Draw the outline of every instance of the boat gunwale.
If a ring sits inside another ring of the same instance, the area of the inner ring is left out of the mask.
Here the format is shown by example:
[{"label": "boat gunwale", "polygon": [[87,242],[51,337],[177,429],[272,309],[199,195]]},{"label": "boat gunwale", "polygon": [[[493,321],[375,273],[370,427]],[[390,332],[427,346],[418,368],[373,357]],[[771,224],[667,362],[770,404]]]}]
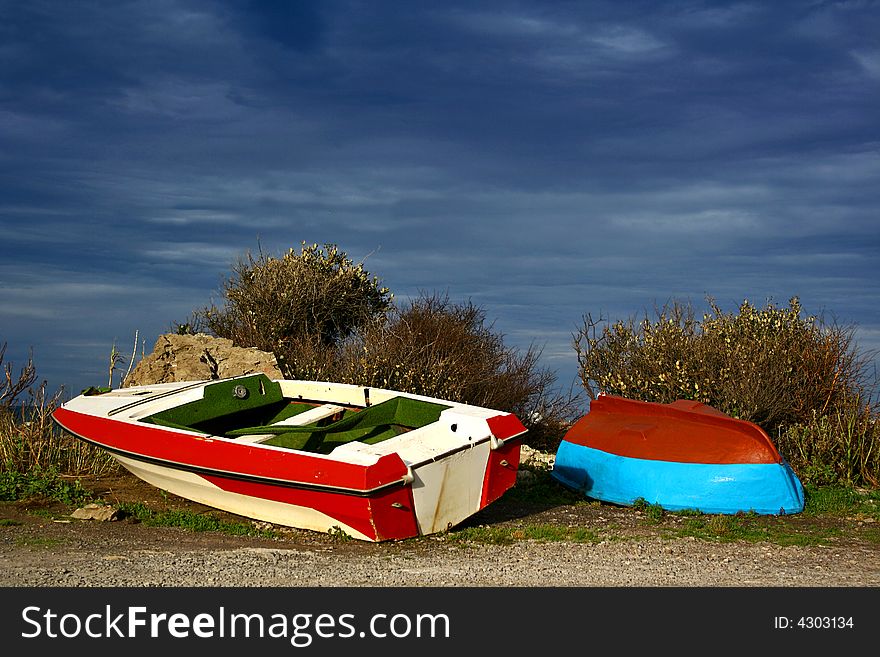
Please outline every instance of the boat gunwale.
[{"label": "boat gunwale", "polygon": [[[520,438],[521,433],[502,439],[490,434],[482,438],[464,443],[446,451],[413,463],[400,460],[407,469],[407,473],[395,480],[370,488],[355,488],[306,482],[293,479],[284,479],[189,464],[149,455],[143,452],[135,452],[106,444],[73,431],[53,415],[52,420],[65,431],[73,435],[78,439],[114,454],[119,454],[138,461],[159,465],[182,471],[220,476],[238,480],[277,485],[290,488],[331,491],[358,496],[369,496],[384,489],[411,484],[414,478],[413,471],[488,442],[492,444],[492,451]],[[321,454],[297,449],[257,443],[243,443],[231,438],[175,429],[167,427],[150,425],[151,429],[190,439],[204,439],[215,440],[242,448],[269,450],[307,459],[317,459],[369,469],[368,464],[359,464],[333,457],[333,453]],[[68,412],[89,417],[97,417],[82,412],[64,409]],[[137,421],[111,420],[125,424],[138,425]]]},{"label": "boat gunwale", "polygon": [[[213,380],[207,381],[200,381],[163,391],[153,395],[145,396],[123,405],[110,410],[105,414],[109,417],[138,406],[186,391],[218,382]],[[135,390],[148,388],[151,386],[140,386],[134,388],[132,394],[138,394]]]},{"label": "boat gunwale", "polygon": [[[167,467],[171,469],[203,475],[214,475],[244,481],[282,486],[283,487],[314,490],[331,491],[358,496],[369,496],[378,491],[408,484],[412,475],[408,474],[393,481],[370,488],[361,489],[323,484],[305,482],[292,479],[281,479],[277,478],[188,464],[149,455],[142,452],[133,452],[106,444],[84,436],[67,428],[61,421],[52,418],[60,427],[78,439],[107,451],[112,454],[118,454],[142,462]],[[308,452],[275,447],[282,452],[297,453],[307,456],[313,456]],[[173,435],[179,432],[163,427],[157,427]],[[238,443],[242,446],[270,448],[273,446],[249,445]],[[218,438],[235,444],[234,440],[211,436],[211,438]]]}]

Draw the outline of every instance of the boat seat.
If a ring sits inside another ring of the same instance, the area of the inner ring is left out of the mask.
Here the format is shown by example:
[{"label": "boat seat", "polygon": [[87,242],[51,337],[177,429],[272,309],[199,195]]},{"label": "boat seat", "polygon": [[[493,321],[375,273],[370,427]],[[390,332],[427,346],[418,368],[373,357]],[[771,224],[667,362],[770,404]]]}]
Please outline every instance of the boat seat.
[{"label": "boat seat", "polygon": [[318,421],[337,414],[345,410],[345,407],[328,403],[279,421],[267,426],[300,426]]},{"label": "boat seat", "polygon": [[[407,430],[435,422],[447,406],[401,397],[395,397],[348,415],[337,421],[325,426],[290,424],[280,424],[250,427],[231,431],[224,435],[228,437],[244,437],[253,442],[263,442],[270,445],[325,453],[342,443],[357,440],[368,442],[380,441]],[[264,440],[254,437],[264,435]],[[293,416],[299,417],[310,411]]]},{"label": "boat seat", "polygon": [[[328,403],[292,416],[265,426],[273,427],[300,426],[313,423],[332,416],[345,410],[345,407]],[[237,442],[259,443],[274,437],[277,433],[256,433],[240,435],[236,433],[235,438]]]}]

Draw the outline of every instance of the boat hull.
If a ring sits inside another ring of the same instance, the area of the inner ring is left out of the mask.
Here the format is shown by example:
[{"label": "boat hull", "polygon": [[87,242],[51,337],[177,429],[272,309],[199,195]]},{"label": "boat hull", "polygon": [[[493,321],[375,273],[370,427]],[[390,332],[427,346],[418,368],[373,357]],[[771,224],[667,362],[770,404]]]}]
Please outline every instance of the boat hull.
[{"label": "boat hull", "polygon": [[620,456],[596,449],[563,441],[558,449],[552,475],[557,481],[593,499],[620,505],[633,505],[638,499],[671,511],[694,510],[709,514],[735,514],[740,512],[773,515],[798,513],[804,509],[804,495],[801,483],[787,463],[752,463],[710,464],[663,461]]},{"label": "boat hull", "polygon": [[420,533],[412,512],[413,504],[410,496],[404,488],[368,497],[358,497],[326,491],[318,492],[275,485],[251,483],[226,476],[214,475],[198,475],[185,470],[156,464],[114,454],[115,459],[132,474],[151,485],[186,499],[247,518],[279,525],[322,532],[339,531],[353,538],[368,541],[377,541],[412,537]]},{"label": "boat hull", "polygon": [[[438,421],[377,444],[351,442],[325,454],[309,452],[146,423],[142,420],[160,410],[199,400],[204,392],[196,385],[122,390],[92,399],[80,396],[56,410],[52,417],[65,431],[104,449],[133,474],[151,485],[190,500],[259,521],[322,532],[338,531],[365,541],[402,539],[447,530],[482,509],[514,485],[519,462],[520,437],[526,430],[514,415],[452,403]],[[315,399],[318,392],[335,404],[364,398],[364,390],[351,385],[283,382],[287,397]],[[373,399],[398,396],[403,393],[370,389]]]},{"label": "boat hull", "polygon": [[591,403],[590,412],[573,425],[559,445],[552,475],[559,482],[593,499],[623,505],[631,505],[640,500],[671,511],[694,510],[704,513],[733,514],[737,513],[780,514],[798,513],[804,509],[804,492],[800,481],[787,462],[781,457],[767,434],[755,424],[729,417],[713,408],[696,402],[680,400],[671,404],[658,404],[602,395]]}]

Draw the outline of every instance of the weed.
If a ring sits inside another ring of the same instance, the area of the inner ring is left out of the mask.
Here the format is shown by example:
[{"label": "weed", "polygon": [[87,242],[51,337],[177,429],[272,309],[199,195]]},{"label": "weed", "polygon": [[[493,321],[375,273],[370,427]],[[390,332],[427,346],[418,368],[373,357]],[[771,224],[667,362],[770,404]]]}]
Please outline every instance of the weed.
[{"label": "weed", "polygon": [[55,469],[46,469],[37,468],[31,471],[23,473],[9,470],[0,471],[0,500],[7,501],[25,500],[36,498],[44,498],[72,505],[84,503],[92,500],[94,496],[90,492],[83,488],[78,480],[71,481],[61,477]]},{"label": "weed", "polygon": [[649,522],[658,523],[664,518],[666,512],[661,505],[654,503],[648,503],[645,499],[640,497],[633,501],[631,506],[637,511],[645,514]]},{"label": "weed", "polygon": [[665,515],[665,511],[661,505],[657,504],[652,504],[647,506],[646,512],[647,518],[651,521],[656,523],[661,521]]},{"label": "weed", "polygon": [[345,530],[338,526],[333,526],[328,529],[327,533],[332,539],[345,542],[346,541],[352,540],[352,538]]},{"label": "weed", "polygon": [[[5,369],[6,384],[0,384],[0,471],[35,472],[46,472],[52,470],[67,474],[101,474],[119,469],[118,464],[104,451],[80,441],[56,426],[52,419],[52,412],[61,404],[62,389],[52,395],[47,395],[45,382],[38,386],[32,385],[35,377],[34,365],[30,361],[22,371],[21,379],[16,382],[11,377],[12,365],[7,363]],[[5,347],[0,347],[0,367],[3,367],[3,355]],[[28,396],[26,401],[18,398],[23,395]]]}]

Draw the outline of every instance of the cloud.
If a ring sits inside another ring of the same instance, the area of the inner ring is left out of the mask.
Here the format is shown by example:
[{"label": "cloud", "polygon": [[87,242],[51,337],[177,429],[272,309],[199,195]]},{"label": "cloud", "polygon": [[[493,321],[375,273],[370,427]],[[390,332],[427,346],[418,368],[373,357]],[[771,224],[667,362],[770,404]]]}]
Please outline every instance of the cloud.
[{"label": "cloud", "polygon": [[[832,307],[870,332],[877,327],[878,288],[871,264],[880,254],[877,227],[877,12],[865,4],[827,3],[794,8],[793,3],[518,3],[514,4],[256,3],[234,0],[166,0],[100,7],[86,3],[24,3],[9,9],[0,28],[0,93],[0,302],[11,310],[0,318],[2,338],[39,346],[62,379],[84,367],[97,376],[105,356],[97,346],[140,330],[150,338],[210,299],[234,258],[248,249],[279,253],[302,242],[336,242],[404,299],[425,290],[448,290],[452,299],[474,298],[517,343],[545,342],[547,362],[564,363],[570,329],[586,311],[622,317],[678,295],[700,301],[707,293],[729,302],[801,294],[806,306]],[[62,344],[80,345],[74,361]]]},{"label": "cloud", "polygon": [[880,50],[870,50],[868,51],[852,51],[851,54],[856,61],[862,68],[868,76],[876,80],[880,80]]}]

